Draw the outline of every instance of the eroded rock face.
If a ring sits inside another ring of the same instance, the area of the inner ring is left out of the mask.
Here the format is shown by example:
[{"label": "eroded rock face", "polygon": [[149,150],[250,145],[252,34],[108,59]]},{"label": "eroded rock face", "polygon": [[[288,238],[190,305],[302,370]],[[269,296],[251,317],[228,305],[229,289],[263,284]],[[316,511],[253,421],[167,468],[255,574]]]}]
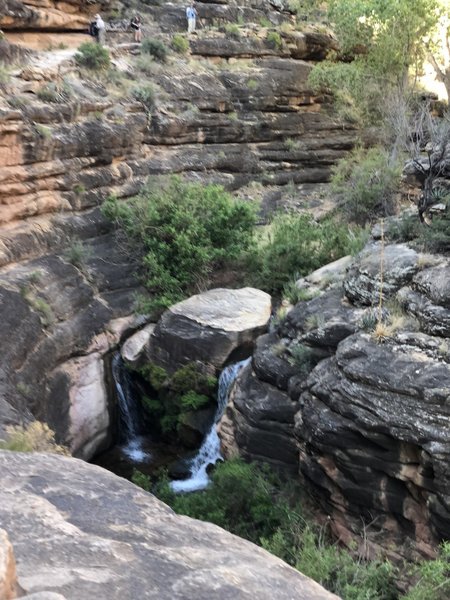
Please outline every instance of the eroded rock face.
[{"label": "eroded rock face", "polygon": [[[311,300],[298,303],[271,334],[258,338],[251,368],[238,382],[221,428],[224,449],[229,454],[264,459],[284,468],[297,461],[302,479],[314,492],[337,535],[349,542],[365,522],[364,533],[373,552],[380,546],[404,556],[432,555],[438,541],[450,535],[449,405],[450,395],[450,348],[447,329],[449,306],[448,261],[442,257],[422,257],[402,244],[385,247],[383,315],[388,329],[373,333],[378,309],[358,307],[369,302],[377,304],[380,286],[379,259],[372,244],[341,274],[342,282],[336,281],[337,270],[329,288],[325,289],[323,276],[313,274],[300,282],[303,289],[319,294]],[[293,448],[297,442],[296,458],[287,458],[286,447]],[[279,425],[277,411],[284,414],[283,427]],[[280,434],[283,441],[271,442],[275,434]],[[283,411],[290,401],[292,411]]]},{"label": "eroded rock face", "polygon": [[[159,91],[150,118],[142,103],[118,97],[116,86],[82,79],[74,60],[75,47],[87,38],[75,32],[83,30],[94,12],[105,12],[109,2],[87,3],[83,0],[62,2],[0,0],[0,24],[10,41],[0,41],[1,60],[19,61],[22,65],[0,89],[0,303],[5,319],[0,325],[0,334],[9,341],[0,360],[0,424],[35,418],[46,420],[55,429],[59,442],[70,442],[78,456],[87,456],[107,442],[103,432],[107,417],[103,410],[94,410],[90,420],[100,425],[95,432],[79,421],[83,433],[72,430],[73,399],[83,397],[88,387],[103,398],[102,383],[87,387],[73,373],[86,373],[91,367],[101,377],[99,353],[103,358],[122,336],[107,333],[113,321],[130,316],[140,286],[133,261],[122,251],[99,207],[111,193],[122,199],[135,195],[150,176],[178,173],[196,181],[221,183],[248,199],[261,198],[265,214],[286,203],[296,206],[308,202],[318,185],[327,187],[332,165],[351,150],[357,137],[353,125],[340,123],[321,107],[327,99],[312,92],[307,79],[313,62],[326,56],[336,43],[329,34],[313,31],[284,33],[281,48],[274,48],[257,24],[246,27],[241,40],[231,41],[223,33],[206,28],[191,40],[191,58],[180,57],[171,65],[156,66],[151,78]],[[198,8],[204,23],[217,25],[242,19],[250,25],[267,16],[274,25],[290,18],[280,7],[244,0],[241,5],[203,2]],[[182,4],[149,7],[152,16],[144,19],[152,38],[164,32],[185,31],[185,10]],[[116,68],[139,73],[120,43],[128,34],[114,33],[108,25],[108,41]],[[56,101],[43,101],[41,91],[55,90]],[[110,341],[100,351],[92,346],[104,335]],[[90,354],[87,370],[73,367]],[[32,47],[36,51],[20,50],[14,43]],[[59,49],[58,34],[67,47]],[[76,257],[76,244],[85,252]],[[292,198],[283,191],[293,187]],[[64,95],[65,84],[72,93]]]},{"label": "eroded rock face", "polygon": [[250,353],[254,341],[267,327],[271,313],[271,298],[269,294],[253,288],[244,288],[236,290],[218,288],[196,295],[169,308],[160,319],[150,339],[148,353],[149,360],[172,372],[184,365],[194,361],[200,363],[214,374],[233,358],[237,359]]},{"label": "eroded rock face", "polygon": [[100,7],[104,9],[110,4],[109,0],[96,0],[94,7],[88,0],[68,0],[64,2],[40,0],[36,2],[24,0],[0,0],[0,27],[6,30],[15,29],[40,29],[47,30],[51,29],[68,30],[85,30],[90,18],[95,14],[95,9]]},{"label": "eroded rock face", "polygon": [[73,459],[41,454],[18,454],[0,451],[0,471],[2,478],[0,493],[0,520],[9,533],[17,557],[19,583],[29,593],[59,594],[68,600],[93,597],[114,599],[143,598],[164,600],[187,599],[209,600],[213,598],[230,600],[254,597],[263,600],[338,600],[335,596],[265,551],[213,525],[176,515],[154,497],[126,481],[100,468]]}]

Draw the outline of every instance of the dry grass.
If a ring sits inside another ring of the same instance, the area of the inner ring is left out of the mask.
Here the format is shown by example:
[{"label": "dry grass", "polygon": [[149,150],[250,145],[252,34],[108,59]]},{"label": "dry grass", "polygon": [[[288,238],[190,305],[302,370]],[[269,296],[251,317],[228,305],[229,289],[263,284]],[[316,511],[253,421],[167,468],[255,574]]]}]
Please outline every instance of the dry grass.
[{"label": "dry grass", "polygon": [[22,452],[46,452],[66,455],[70,455],[69,451],[66,447],[59,445],[55,442],[54,432],[49,428],[47,424],[38,421],[34,421],[26,426],[8,426],[6,429],[7,439],[4,441],[0,441],[0,449]]}]

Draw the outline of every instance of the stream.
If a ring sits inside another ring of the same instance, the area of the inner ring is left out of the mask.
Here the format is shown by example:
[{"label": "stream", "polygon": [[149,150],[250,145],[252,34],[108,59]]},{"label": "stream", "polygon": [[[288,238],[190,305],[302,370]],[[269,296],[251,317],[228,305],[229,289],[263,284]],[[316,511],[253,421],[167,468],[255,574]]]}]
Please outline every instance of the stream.
[{"label": "stream", "polygon": [[119,475],[130,478],[135,468],[151,476],[161,467],[165,467],[176,461],[183,460],[190,475],[185,479],[171,481],[173,491],[182,493],[204,489],[209,483],[208,469],[222,458],[220,451],[220,442],[216,429],[217,425],[227,405],[230,391],[233,384],[242,368],[250,362],[250,358],[230,365],[224,368],[219,378],[217,398],[217,407],[213,422],[200,447],[193,457],[187,458],[180,453],[180,449],[155,439],[145,429],[145,419],[139,396],[133,382],[132,376],[126,368],[118,351],[112,358],[112,375],[117,397],[119,424],[119,437],[118,444],[96,458],[95,462]]}]

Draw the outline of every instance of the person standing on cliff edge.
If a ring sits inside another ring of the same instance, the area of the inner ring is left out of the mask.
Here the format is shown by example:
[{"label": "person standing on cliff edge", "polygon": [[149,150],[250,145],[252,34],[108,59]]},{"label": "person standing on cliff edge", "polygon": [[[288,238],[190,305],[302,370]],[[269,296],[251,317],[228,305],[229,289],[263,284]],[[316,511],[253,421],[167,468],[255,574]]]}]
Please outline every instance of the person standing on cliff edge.
[{"label": "person standing on cliff edge", "polygon": [[196,29],[196,25],[197,11],[195,7],[194,1],[192,0],[191,4],[186,9],[186,16],[188,23],[188,33],[193,33]]},{"label": "person standing on cliff edge", "polygon": [[96,14],[95,17],[95,21],[97,29],[97,41],[100,45],[104,45],[105,41],[105,24],[103,20],[100,15],[101,14]]}]

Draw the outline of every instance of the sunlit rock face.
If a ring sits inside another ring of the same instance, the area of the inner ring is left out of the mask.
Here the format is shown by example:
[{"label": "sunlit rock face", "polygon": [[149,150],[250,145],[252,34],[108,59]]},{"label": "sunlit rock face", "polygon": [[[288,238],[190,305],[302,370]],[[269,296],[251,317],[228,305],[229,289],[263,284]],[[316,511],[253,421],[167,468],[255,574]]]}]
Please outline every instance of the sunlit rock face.
[{"label": "sunlit rock face", "polygon": [[[16,555],[18,582],[25,591],[32,594],[41,592],[47,598],[63,598],[70,600],[92,597],[117,599],[136,598],[167,600],[195,598],[201,600],[243,600],[251,596],[263,600],[333,600],[338,598],[272,555],[258,547],[213,525],[176,515],[167,506],[129,482],[102,469],[72,458],[40,454],[22,454],[0,451],[0,472],[3,478],[0,493],[0,521],[7,531]],[[0,531],[0,584],[10,585],[10,579],[2,578],[5,567],[12,565],[10,548]]]},{"label": "sunlit rock face", "polygon": [[149,360],[172,372],[189,363],[196,362],[204,366],[205,370],[214,374],[234,358],[247,355],[251,352],[254,340],[268,327],[272,307],[270,295],[260,290],[253,288],[230,289],[218,288],[191,297],[169,308],[159,321],[149,341],[148,354]]},{"label": "sunlit rock face", "polygon": [[7,0],[0,0],[0,28],[7,30],[23,29],[44,30],[57,30],[61,31],[86,29],[90,19],[98,10],[107,8],[110,4],[110,0],[98,0],[93,4],[86,0],[67,0],[63,2],[42,0],[33,1]]}]

